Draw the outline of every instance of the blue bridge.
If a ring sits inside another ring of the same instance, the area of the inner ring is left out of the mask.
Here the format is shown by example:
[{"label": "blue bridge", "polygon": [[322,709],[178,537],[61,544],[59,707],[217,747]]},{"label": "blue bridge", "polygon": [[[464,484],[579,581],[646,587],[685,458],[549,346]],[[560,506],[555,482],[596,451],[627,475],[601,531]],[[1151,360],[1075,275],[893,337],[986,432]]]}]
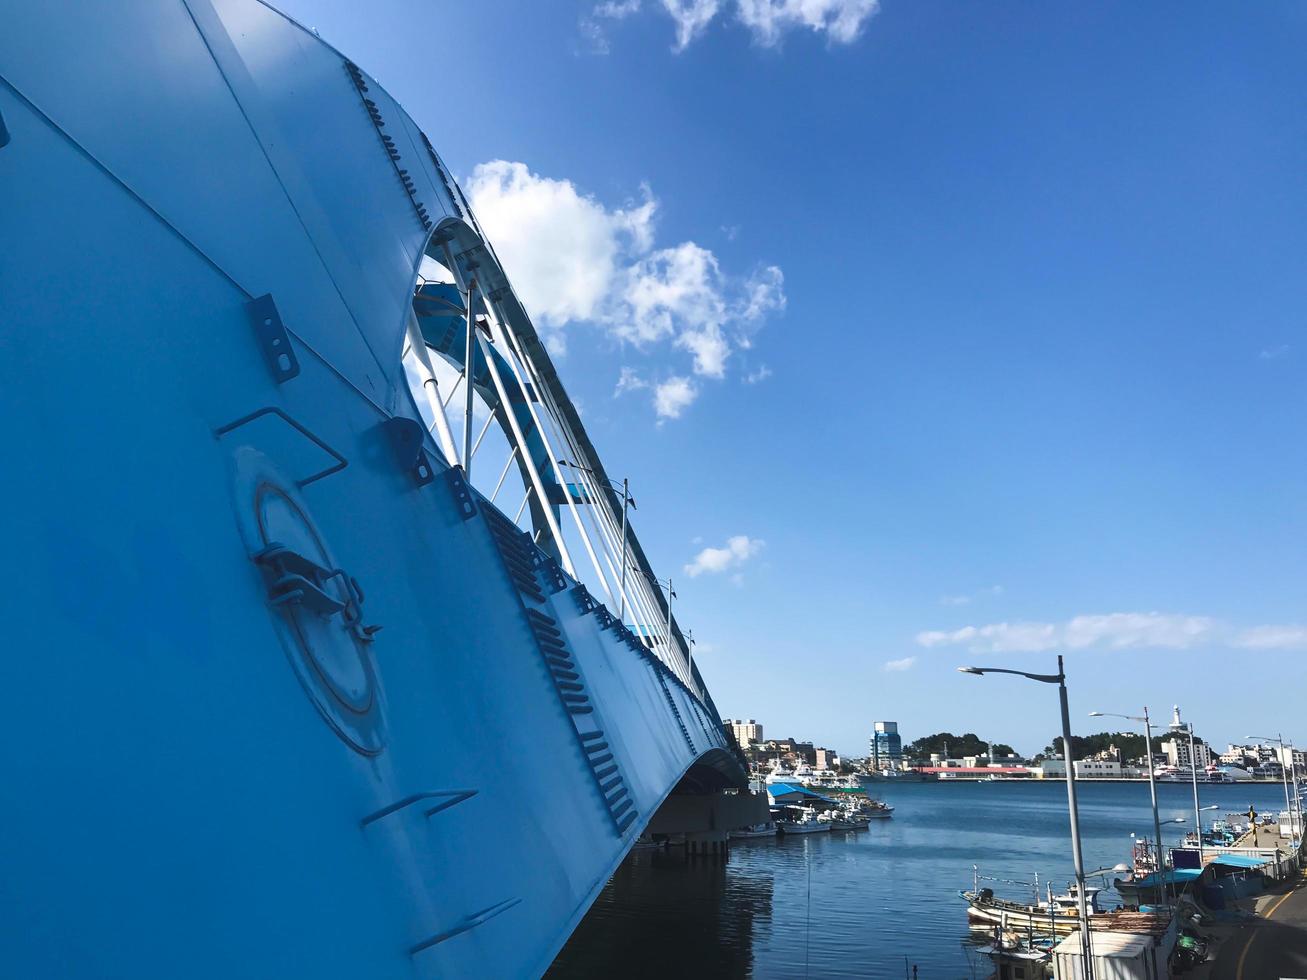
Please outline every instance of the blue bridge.
[{"label": "blue bridge", "polygon": [[29,977],[533,976],[542,973],[640,833],[684,833],[692,844],[717,845],[728,830],[766,817],[692,659],[692,650],[631,526],[627,485],[610,478],[475,216],[429,139],[363,68],[258,0],[146,0],[130,4],[3,0],[0,39],[0,405],[5,421],[3,656],[13,712],[4,765],[0,955],[6,975]]}]

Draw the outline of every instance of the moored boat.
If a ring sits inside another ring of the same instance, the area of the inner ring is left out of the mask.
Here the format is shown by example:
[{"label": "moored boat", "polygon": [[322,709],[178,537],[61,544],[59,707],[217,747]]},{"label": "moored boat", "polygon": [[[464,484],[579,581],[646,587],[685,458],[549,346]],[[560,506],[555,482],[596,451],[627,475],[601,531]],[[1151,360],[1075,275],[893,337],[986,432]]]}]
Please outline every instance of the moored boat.
[{"label": "moored boat", "polygon": [[779,831],[776,822],[769,821],[764,823],[754,824],[744,828],[730,831],[728,835],[730,839],[735,840],[775,837]]},{"label": "moored boat", "polygon": [[828,832],[833,828],[830,818],[824,819],[813,810],[804,808],[791,817],[776,820],[780,833],[787,834],[802,834],[818,832]]}]

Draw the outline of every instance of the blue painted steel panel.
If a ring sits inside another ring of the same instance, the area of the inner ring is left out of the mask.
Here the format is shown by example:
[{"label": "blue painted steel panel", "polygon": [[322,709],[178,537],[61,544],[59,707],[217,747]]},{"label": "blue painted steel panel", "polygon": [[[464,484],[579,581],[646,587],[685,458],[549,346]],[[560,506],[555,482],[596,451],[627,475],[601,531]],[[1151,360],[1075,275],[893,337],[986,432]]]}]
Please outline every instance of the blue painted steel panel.
[{"label": "blue painted steel panel", "polygon": [[[691,764],[712,764],[739,779],[714,711],[564,589],[524,600],[522,568],[506,566],[481,501],[475,515],[454,497],[434,443],[425,448],[439,473],[423,486],[397,461],[390,419],[419,419],[399,366],[400,335],[428,230],[458,211],[414,123],[368,78],[368,92],[406,162],[408,188],[341,56],[313,36],[253,0],[162,0],[126,6],[4,1],[0,10],[0,114],[11,140],[0,151],[0,297],[0,403],[8,477],[0,514],[4,662],[11,695],[0,842],[0,959],[14,976],[517,976],[542,972],[639,830]],[[551,668],[523,609],[552,617],[598,712],[637,819],[620,830]],[[270,293],[300,372],[272,371],[248,303]],[[324,599],[315,609],[253,557],[273,542],[292,548]],[[384,628],[369,640],[336,607]]]}]

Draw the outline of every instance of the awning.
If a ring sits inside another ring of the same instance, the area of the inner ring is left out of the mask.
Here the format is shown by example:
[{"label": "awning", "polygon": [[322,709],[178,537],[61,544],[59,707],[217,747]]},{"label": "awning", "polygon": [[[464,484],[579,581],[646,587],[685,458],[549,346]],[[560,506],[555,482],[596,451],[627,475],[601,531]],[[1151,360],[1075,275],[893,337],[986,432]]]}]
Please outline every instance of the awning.
[{"label": "awning", "polygon": [[1272,858],[1263,856],[1228,854],[1219,854],[1209,863],[1223,866],[1248,869],[1253,868],[1260,868],[1273,862]]}]

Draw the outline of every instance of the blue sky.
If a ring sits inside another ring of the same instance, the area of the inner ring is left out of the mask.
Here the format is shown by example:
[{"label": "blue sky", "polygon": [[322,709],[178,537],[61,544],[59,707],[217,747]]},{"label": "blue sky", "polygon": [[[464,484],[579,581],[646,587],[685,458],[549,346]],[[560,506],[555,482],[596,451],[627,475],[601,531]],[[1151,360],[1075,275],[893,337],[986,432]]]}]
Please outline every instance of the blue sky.
[{"label": "blue sky", "polygon": [[1270,725],[1307,741],[1290,685],[1307,650],[1307,464],[1302,451],[1307,133],[1305,125],[1307,9],[1299,5],[943,3],[909,0],[628,0],[610,3],[292,1],[283,6],[375,75],[410,111],[462,181],[543,334],[611,474],[631,476],[638,533],[660,572],[678,578],[677,618],[700,639],[697,656],[723,715],[758,718],[770,735],[806,737],[861,755],[873,719],[897,719],[905,735],[971,730],[1034,752],[1058,726],[1054,697],[1024,682],[962,677],[953,667],[975,661],[1042,671],[1066,654],[1077,731],[1092,731],[1086,711],[1182,708],[1202,735],[1220,743]]}]

